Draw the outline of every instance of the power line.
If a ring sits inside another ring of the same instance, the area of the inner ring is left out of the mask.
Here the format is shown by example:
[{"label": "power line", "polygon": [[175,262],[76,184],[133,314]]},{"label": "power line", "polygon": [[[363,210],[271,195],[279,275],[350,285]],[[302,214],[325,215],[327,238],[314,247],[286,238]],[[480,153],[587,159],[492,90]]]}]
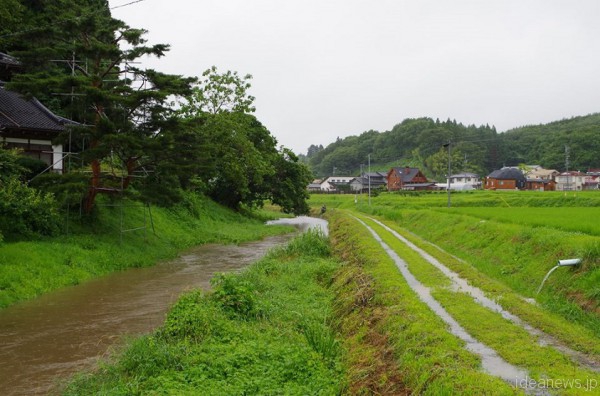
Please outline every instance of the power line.
[{"label": "power line", "polygon": [[131,1],[131,2],[116,6],[112,7],[109,7],[110,10],[112,10],[116,9],[121,8],[145,1],[147,0],[134,0],[136,1]]}]

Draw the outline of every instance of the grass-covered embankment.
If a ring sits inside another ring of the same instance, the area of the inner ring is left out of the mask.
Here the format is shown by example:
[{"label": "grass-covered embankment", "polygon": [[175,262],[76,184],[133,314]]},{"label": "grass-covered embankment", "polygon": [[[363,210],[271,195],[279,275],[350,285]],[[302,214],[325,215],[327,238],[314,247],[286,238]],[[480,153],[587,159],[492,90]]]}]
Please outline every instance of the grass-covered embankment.
[{"label": "grass-covered embankment", "polygon": [[[581,384],[591,383],[596,384],[600,383],[600,375],[592,370],[581,367],[558,350],[538,343],[538,335],[532,335],[518,324],[504,319],[501,315],[478,304],[469,293],[451,286],[450,279],[418,253],[397,238],[390,232],[368,218],[363,219],[376,231],[389,246],[407,262],[410,272],[424,285],[429,288],[431,294],[469,334],[493,349],[509,363],[527,370],[530,377],[541,383],[543,379],[562,379]],[[451,263],[471,285],[477,286],[483,281],[487,290],[494,289],[493,299],[500,297],[510,299],[521,307],[512,305],[511,310],[533,326],[561,339],[563,344],[589,354],[593,361],[597,361],[600,351],[598,340],[590,331],[569,321],[548,313],[540,308],[519,300],[514,292],[508,291],[498,292],[501,285],[481,275],[474,277],[469,265],[437,250],[437,254],[443,263]],[[581,389],[576,386],[559,386],[555,384],[544,387],[561,389],[562,394],[581,394]],[[403,232],[395,226],[391,227],[397,232]]]},{"label": "grass-covered embankment", "polygon": [[339,329],[343,336],[350,394],[483,394],[508,395],[516,392],[509,384],[480,371],[480,359],[464,349],[462,341],[448,332],[445,323],[421,301],[404,280],[393,262],[365,227],[339,210],[330,214],[330,231],[334,252],[346,262],[336,277],[335,288],[337,293],[335,315]]},{"label": "grass-covered embankment", "polygon": [[[477,217],[426,210],[377,210],[382,216],[395,221],[401,226],[438,245],[453,254],[465,260],[486,275],[503,283],[524,296],[534,298],[549,310],[586,327],[600,335],[600,241],[600,237],[542,227],[532,228],[531,226],[490,220],[483,221]],[[549,277],[540,294],[535,293],[547,272],[556,264],[557,260],[572,257],[583,257],[582,265],[575,268],[562,268]]]},{"label": "grass-covered embankment", "polygon": [[330,285],[338,263],[329,256],[329,245],[326,239],[317,233],[311,232],[295,239],[285,247],[277,249],[239,274],[225,274],[215,278],[213,291],[206,294],[198,291],[185,295],[173,306],[163,326],[153,334],[135,340],[111,362],[103,364],[94,373],[78,375],[63,391],[65,395],[97,394],[186,394],[193,395],[296,394],[340,394],[345,387],[343,370],[340,362],[341,348],[331,329],[333,292]]},{"label": "grass-covered embankment", "polygon": [[209,242],[234,243],[258,239],[270,234],[281,233],[289,229],[278,226],[265,226],[262,221],[238,214],[224,208],[205,198],[189,194],[181,204],[169,209],[153,207],[151,213],[156,235],[152,232],[149,214],[139,204],[125,205],[123,209],[123,229],[142,227],[146,221],[147,231],[139,230],[123,234],[121,243],[121,213],[118,207],[99,207],[96,218],[84,224],[72,221],[69,235],[30,241],[0,242],[0,308],[8,306],[18,301],[29,299],[49,291],[78,283],[110,272],[127,268],[154,265],[157,261],[173,257],[184,248]]}]

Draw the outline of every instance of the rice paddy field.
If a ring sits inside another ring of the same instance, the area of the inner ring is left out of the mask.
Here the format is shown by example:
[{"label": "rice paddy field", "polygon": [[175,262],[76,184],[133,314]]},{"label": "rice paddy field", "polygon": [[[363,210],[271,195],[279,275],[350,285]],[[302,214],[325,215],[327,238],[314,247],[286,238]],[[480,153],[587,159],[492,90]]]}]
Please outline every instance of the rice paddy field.
[{"label": "rice paddy field", "polygon": [[[600,191],[586,191],[565,193],[557,191],[487,191],[470,191],[454,192],[450,195],[451,207],[482,207],[505,208],[526,207],[533,208],[548,207],[555,208],[576,207],[587,208],[600,207]],[[442,191],[438,192],[420,191],[402,191],[393,193],[384,192],[371,197],[371,206],[383,206],[404,209],[408,208],[417,209],[426,209],[436,207],[448,207],[448,194]],[[337,208],[341,205],[347,209],[354,207],[368,206],[369,200],[367,194],[313,194],[310,201],[311,205],[326,204]]]},{"label": "rice paddy field", "polygon": [[[363,195],[312,195],[310,204],[316,208],[326,205],[328,217],[345,216],[358,218],[370,224],[381,237],[407,264],[414,276],[429,287],[431,294],[472,335],[494,349],[508,362],[526,370],[531,377],[543,382],[547,378],[566,378],[577,381],[584,378],[598,384],[598,340],[600,336],[600,223],[600,191],[579,192],[474,191],[450,193],[450,208],[446,192],[420,192],[380,193],[370,197]],[[539,341],[513,326],[508,326],[504,319],[490,315],[472,302],[473,296],[444,284],[445,276],[417,258],[381,228],[377,229],[377,222],[381,222],[436,257],[471,284],[480,288],[487,297],[531,326],[542,331],[576,351],[584,353],[594,361],[590,372],[547,348],[539,349],[536,345]],[[459,388],[445,389],[447,379],[437,383],[438,376],[413,381],[408,377],[408,387],[422,394],[455,394]],[[489,393],[485,381],[472,379],[461,385],[459,394],[502,394],[501,386]],[[396,323],[393,327],[404,331],[386,333],[398,357],[414,347],[404,349],[406,324]],[[598,394],[598,388],[562,388],[549,386],[547,394]],[[581,258],[581,265],[559,268],[548,277],[541,288],[542,281],[560,259]],[[372,274],[375,286],[391,282],[397,271],[393,268],[382,277]],[[364,260],[383,266],[384,257],[375,258],[375,252],[369,251]],[[432,319],[417,320],[421,338]],[[389,321],[400,320],[407,312],[398,313],[389,312]],[[383,306],[397,310],[398,302],[384,301]],[[444,375],[452,370],[450,362],[442,363]],[[402,369],[410,372],[405,359],[400,357]],[[443,341],[440,350],[448,353],[449,343]],[[519,386],[511,391],[517,394],[528,389]],[[397,296],[401,286],[396,284],[391,295]],[[358,242],[343,242],[355,250]],[[345,236],[358,235],[358,229]],[[565,363],[559,370],[557,361]]]},{"label": "rice paddy field", "polygon": [[461,208],[442,209],[446,212],[471,216],[486,220],[492,220],[505,223],[511,223],[536,227],[542,227],[553,228],[565,231],[577,232],[591,235],[600,236],[600,207],[491,207],[459,207]]}]

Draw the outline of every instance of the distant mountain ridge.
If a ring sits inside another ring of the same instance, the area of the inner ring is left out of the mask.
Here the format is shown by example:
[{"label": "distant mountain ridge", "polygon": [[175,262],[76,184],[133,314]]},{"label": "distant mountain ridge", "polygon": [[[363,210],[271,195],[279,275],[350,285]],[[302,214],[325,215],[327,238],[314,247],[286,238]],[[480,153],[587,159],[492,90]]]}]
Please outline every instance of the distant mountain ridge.
[{"label": "distant mountain ridge", "polygon": [[429,178],[443,180],[448,170],[448,142],[450,142],[451,173],[467,171],[484,175],[503,166],[516,166],[520,164],[537,164],[549,169],[566,170],[568,157],[569,170],[586,170],[590,168],[600,168],[600,112],[551,122],[546,124],[521,126],[499,134],[492,125],[465,125],[454,120],[439,121],[427,117],[406,119],[388,131],[382,132],[372,130],[338,140],[326,146],[311,145],[303,158],[317,176],[359,174],[361,169],[366,170],[370,156],[372,170],[385,170],[392,166],[408,166],[419,167]]}]

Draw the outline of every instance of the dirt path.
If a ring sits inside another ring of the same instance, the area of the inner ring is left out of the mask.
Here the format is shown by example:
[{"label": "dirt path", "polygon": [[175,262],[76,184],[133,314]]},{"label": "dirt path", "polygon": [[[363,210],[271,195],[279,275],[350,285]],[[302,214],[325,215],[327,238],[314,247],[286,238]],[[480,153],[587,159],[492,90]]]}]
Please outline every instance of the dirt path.
[{"label": "dirt path", "polygon": [[551,346],[570,357],[575,362],[581,366],[596,372],[600,372],[600,365],[597,360],[578,351],[572,349],[554,337],[530,325],[517,316],[506,310],[500,305],[486,296],[482,290],[476,287],[471,285],[464,279],[444,265],[438,260],[383,223],[373,218],[368,219],[372,221],[384,228],[399,240],[416,252],[428,262],[438,269],[451,280],[456,290],[469,294],[480,305],[490,310],[498,313],[504,318],[516,324],[538,339],[538,343],[542,346]]},{"label": "dirt path", "polygon": [[355,217],[355,219],[368,229],[373,236],[392,259],[411,288],[427,306],[437,314],[444,322],[448,324],[450,332],[462,340],[466,343],[466,349],[480,356],[483,370],[492,375],[499,377],[508,382],[520,381],[528,379],[528,372],[507,362],[498,355],[496,351],[480,342],[467,333],[467,332],[442,306],[431,294],[429,288],[420,283],[409,270],[405,261],[399,257],[395,251],[385,243],[376,231],[361,220]]},{"label": "dirt path", "polygon": [[[562,395],[561,388],[569,394],[577,394],[579,384],[575,381],[589,381],[591,391],[597,387],[600,369],[597,359],[572,349],[568,343],[543,331],[539,327],[527,322],[492,299],[481,289],[470,284],[467,279],[443,264],[443,259],[436,258],[382,222],[367,216],[353,217],[365,227],[392,260],[407,283],[425,305],[446,323],[448,331],[464,342],[464,348],[480,358],[482,371],[505,381],[515,388],[528,394],[546,395],[556,391]],[[571,387],[546,385],[554,379],[563,376],[577,385]]]}]

